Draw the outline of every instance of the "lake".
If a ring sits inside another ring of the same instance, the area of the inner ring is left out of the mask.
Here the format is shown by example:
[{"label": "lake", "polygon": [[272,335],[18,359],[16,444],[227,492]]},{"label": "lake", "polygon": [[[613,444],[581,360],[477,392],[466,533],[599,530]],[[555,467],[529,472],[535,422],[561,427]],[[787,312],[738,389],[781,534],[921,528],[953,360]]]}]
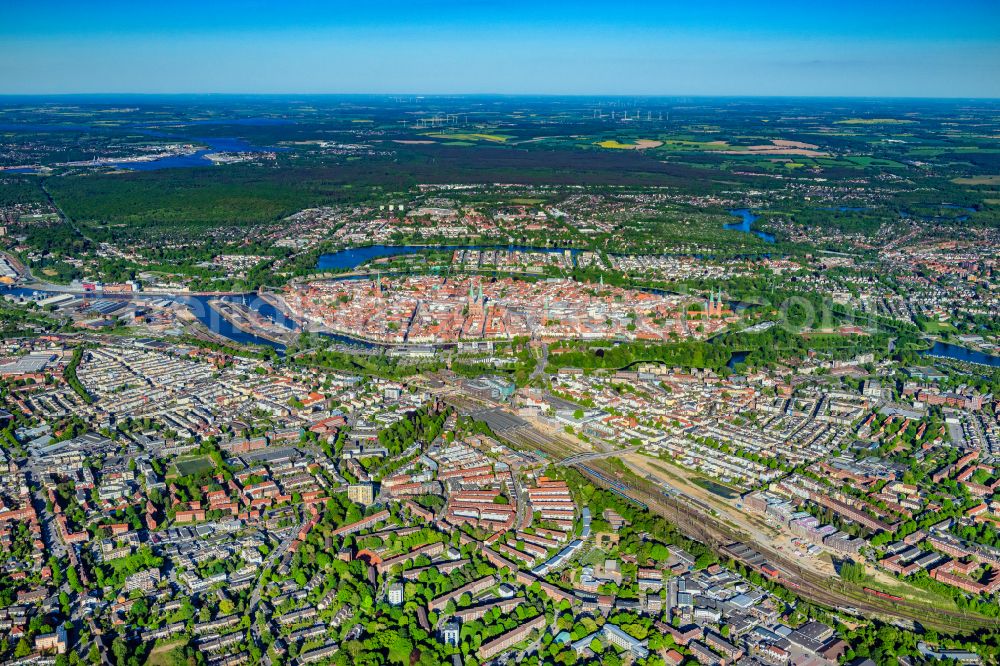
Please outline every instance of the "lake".
[{"label": "lake", "polygon": [[739,231],[753,234],[768,243],[775,243],[775,236],[769,233],[762,231],[753,229],[752,225],[760,217],[755,215],[748,209],[734,209],[727,212],[731,215],[741,218],[740,222],[723,225],[725,229]]},{"label": "lake", "polygon": [[969,214],[960,215],[953,218],[947,217],[935,216],[917,215],[907,211],[900,211],[900,215],[904,218],[913,218],[929,222],[948,222],[952,221],[963,222],[970,220],[970,214],[977,212],[977,209],[969,207],[954,204],[944,203],[939,205],[939,208],[962,211]]}]

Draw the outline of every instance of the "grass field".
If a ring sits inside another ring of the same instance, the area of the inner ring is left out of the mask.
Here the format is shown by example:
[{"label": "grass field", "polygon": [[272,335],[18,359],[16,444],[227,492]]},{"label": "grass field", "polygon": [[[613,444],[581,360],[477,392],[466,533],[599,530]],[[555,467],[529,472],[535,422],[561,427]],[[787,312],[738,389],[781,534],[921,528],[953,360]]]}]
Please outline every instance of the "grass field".
[{"label": "grass field", "polygon": [[179,460],[175,462],[174,468],[178,476],[188,476],[201,474],[213,470],[215,466],[211,458],[208,455]]},{"label": "grass field", "polygon": [[1000,175],[982,175],[980,176],[964,177],[954,178],[951,182],[961,185],[1000,185]]},{"label": "grass field", "polygon": [[736,499],[741,494],[735,490],[715,481],[701,477],[693,477],[691,482],[706,490],[729,500]]},{"label": "grass field", "polygon": [[919,326],[922,331],[931,334],[938,334],[946,332],[953,332],[956,330],[950,323],[933,320],[921,321]]},{"label": "grass field", "polygon": [[[790,169],[809,167],[849,169],[855,170],[867,167],[894,168],[907,168],[904,164],[893,160],[863,156],[847,156],[842,158],[814,157],[795,155],[794,162],[781,163],[781,168]],[[735,159],[769,161],[773,160],[776,155],[765,153],[757,154],[734,154],[730,156]]]},{"label": "grass field", "polygon": [[727,150],[733,148],[728,142],[719,140],[717,141],[702,141],[682,139],[666,139],[662,147],[665,150],[684,152],[694,151],[697,152]]},{"label": "grass field", "polygon": [[178,666],[189,663],[184,656],[183,649],[187,641],[183,639],[159,642],[154,646],[145,662],[145,666]]},{"label": "grass field", "polygon": [[[958,608],[953,598],[938,594],[921,588],[904,581],[899,580],[882,571],[878,571],[875,575],[872,587],[876,589],[922,603],[933,604],[945,609],[952,610]],[[872,573],[872,567],[866,567],[868,573]]]},{"label": "grass field", "polygon": [[844,159],[848,162],[862,166],[881,166],[904,167],[907,166],[897,161],[886,159],[867,156],[849,156]]}]

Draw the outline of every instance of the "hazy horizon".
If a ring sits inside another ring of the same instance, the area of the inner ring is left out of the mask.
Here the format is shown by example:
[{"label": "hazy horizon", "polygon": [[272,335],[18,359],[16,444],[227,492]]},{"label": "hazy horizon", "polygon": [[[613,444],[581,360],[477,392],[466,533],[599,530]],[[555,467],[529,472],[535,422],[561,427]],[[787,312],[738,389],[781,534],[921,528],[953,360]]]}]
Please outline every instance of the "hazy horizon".
[{"label": "hazy horizon", "polygon": [[805,6],[786,0],[760,7],[727,0],[696,7],[679,2],[570,2],[534,3],[440,2],[432,11],[394,0],[369,8],[350,4],[297,0],[277,8],[262,0],[199,3],[187,0],[151,5],[112,0],[97,5],[71,0],[9,0],[0,7],[0,94],[240,94],[539,95],[610,96],[959,98],[988,99],[1000,97],[999,3],[976,0],[954,3],[946,9],[892,0],[875,4],[851,0]]},{"label": "hazy horizon", "polygon": [[183,91],[163,92],[123,91],[68,92],[48,93],[0,93],[1,99],[22,98],[26,99],[67,98],[227,98],[321,98],[354,97],[432,99],[517,98],[629,100],[669,100],[675,102],[688,99],[719,100],[759,100],[764,101],[801,100],[894,101],[916,100],[949,102],[956,101],[1000,101],[1000,96],[931,96],[823,95],[777,95],[701,94],[668,93],[656,94],[626,93],[588,93],[568,94],[477,92],[466,93],[406,92],[265,92],[187,92]]}]

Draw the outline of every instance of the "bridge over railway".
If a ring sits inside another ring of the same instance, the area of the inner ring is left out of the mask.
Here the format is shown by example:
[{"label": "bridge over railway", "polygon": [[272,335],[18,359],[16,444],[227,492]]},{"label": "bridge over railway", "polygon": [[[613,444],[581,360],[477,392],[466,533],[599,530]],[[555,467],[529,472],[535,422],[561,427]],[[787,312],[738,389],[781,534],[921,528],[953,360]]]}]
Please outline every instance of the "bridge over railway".
[{"label": "bridge over railway", "polygon": [[636,445],[621,449],[616,449],[600,452],[578,454],[576,455],[564,458],[555,464],[564,466],[573,466],[584,463],[606,458],[639,451],[643,447],[640,445]]}]

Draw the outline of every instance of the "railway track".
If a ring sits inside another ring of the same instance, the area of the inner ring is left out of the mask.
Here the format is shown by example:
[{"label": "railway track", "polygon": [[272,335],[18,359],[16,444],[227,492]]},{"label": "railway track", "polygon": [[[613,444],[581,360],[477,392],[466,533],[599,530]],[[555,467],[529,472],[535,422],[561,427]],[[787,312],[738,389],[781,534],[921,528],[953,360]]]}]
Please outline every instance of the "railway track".
[{"label": "railway track", "polygon": [[587,453],[582,443],[575,443],[567,438],[556,438],[535,428],[531,423],[503,412],[501,406],[481,399],[454,392],[450,392],[441,395],[442,400],[459,411],[462,415],[486,422],[497,435],[502,437],[518,448],[525,448],[542,452],[556,459],[561,459],[567,455]]},{"label": "railway track", "polygon": [[[831,609],[854,608],[863,614],[880,616],[896,623],[902,621],[948,633],[967,633],[983,629],[1000,629],[1000,619],[989,618],[906,599],[879,598],[865,592],[864,588],[805,569],[786,556],[718,520],[707,507],[701,508],[681,497],[670,496],[656,485],[641,479],[627,485],[614,478],[615,471],[605,459],[591,459],[572,466],[602,487],[607,488],[667,518],[687,537],[705,544],[725,557],[721,547],[734,542],[744,543],[762,554],[768,562],[781,568],[787,574],[779,581],[806,601]],[[539,430],[530,424],[495,433],[516,447],[541,451],[556,460],[583,453],[582,446],[576,447]],[[466,396],[451,394],[445,399],[465,413],[482,412],[496,406]]]},{"label": "railway track", "polygon": [[784,574],[779,582],[810,602],[832,609],[851,607],[872,614],[912,623],[950,633],[966,633],[982,629],[1000,629],[1000,620],[974,615],[902,598],[892,599],[875,597],[860,586],[823,576],[804,568],[786,556],[722,523],[710,515],[673,497],[669,497],[654,486],[652,490],[616,481],[613,476],[614,472],[601,461],[593,461],[593,467],[598,467],[600,475],[596,475],[581,465],[575,467],[596,483],[640,502],[649,509],[669,519],[686,536],[708,545],[718,553],[723,545],[735,542],[744,543],[762,554],[769,563],[780,568]]}]

